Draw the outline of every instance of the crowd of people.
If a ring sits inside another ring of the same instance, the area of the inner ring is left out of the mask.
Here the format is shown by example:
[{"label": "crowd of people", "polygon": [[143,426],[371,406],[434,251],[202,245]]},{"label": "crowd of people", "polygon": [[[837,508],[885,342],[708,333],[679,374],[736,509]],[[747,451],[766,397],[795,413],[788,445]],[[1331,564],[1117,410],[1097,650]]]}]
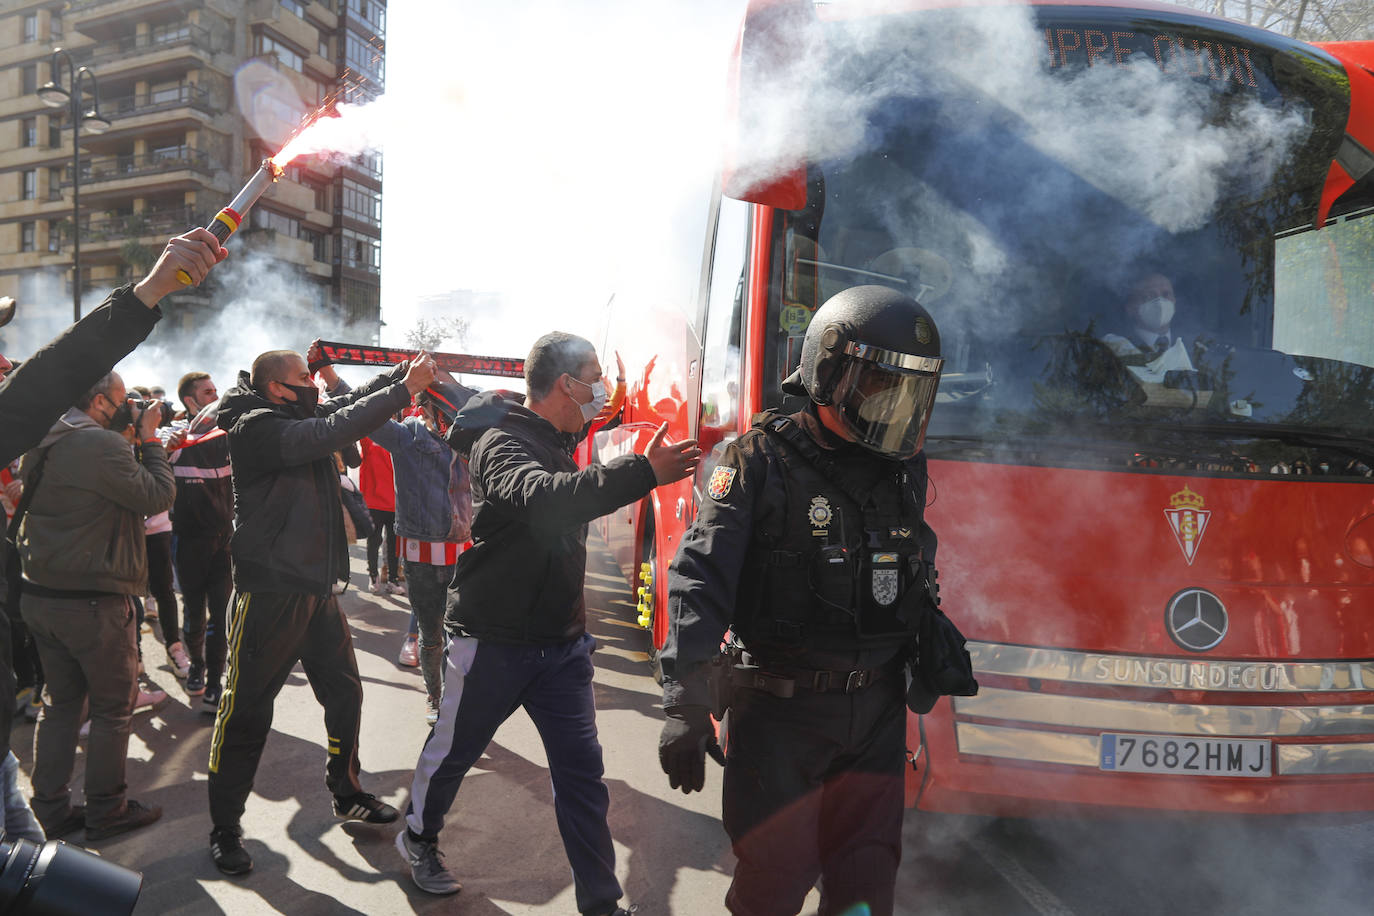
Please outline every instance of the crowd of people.
[{"label": "crowd of people", "polygon": [[[149,334],[182,271],[198,284],[228,252],[203,228],[171,240],[146,278],[124,288],[17,367],[0,356],[0,491],[9,520],[0,597],[0,690],[13,685],[15,703],[0,703],[0,734],[8,739],[13,716],[35,714],[31,798],[20,795],[15,754],[0,765],[6,833],[38,840],[83,832],[92,843],[154,824],[162,810],[130,797],[125,771],[134,711],[166,699],[143,678],[140,627],[154,620],[171,670],[214,722],[207,764],[209,854],[221,873],[243,876],[254,868],[240,826],[283,685],[298,662],[325,714],[325,784],[338,820],[400,825],[394,843],[416,887],[438,896],[462,890],[439,853],[439,834],[464,780],[504,721],[522,708],[535,724],[548,757],[555,813],[582,915],[625,915],[610,828],[584,597],[587,524],[696,472],[702,454],[693,438],[669,442],[664,421],[640,452],[582,466],[572,456],[593,429],[613,423],[625,398],[623,363],[613,389],[591,342],[559,331],[538,338],[525,361],[526,393],[470,390],[440,371],[426,352],[351,388],[318,346],[262,352],[222,395],[208,372],[184,366],[172,405],[157,386],[131,389],[112,367]],[[977,691],[966,657],[916,659],[914,634],[940,620],[933,585],[934,533],[923,523],[926,477],[921,446],[942,364],[933,321],[913,299],[880,287],[855,287],[819,308],[786,392],[810,397],[799,413],[761,414],[752,430],[726,449],[706,488],[707,499],[671,567],[660,760],[672,788],[701,789],[707,753],[725,764],[724,819],[739,863],[726,905],[735,914],[794,914],[817,877],[823,877],[822,912],[890,912],[900,845],[904,705],[924,713],[939,695]],[[370,591],[410,602],[411,624],[399,635],[398,664],[419,669],[429,730],[416,763],[404,813],[365,789],[358,756],[363,692],[349,623],[338,601],[350,578],[349,543],[366,539]],[[717,744],[710,706],[730,708],[728,755]],[[87,740],[82,804],[71,787],[81,735]],[[710,679],[731,665],[724,705]]]}]

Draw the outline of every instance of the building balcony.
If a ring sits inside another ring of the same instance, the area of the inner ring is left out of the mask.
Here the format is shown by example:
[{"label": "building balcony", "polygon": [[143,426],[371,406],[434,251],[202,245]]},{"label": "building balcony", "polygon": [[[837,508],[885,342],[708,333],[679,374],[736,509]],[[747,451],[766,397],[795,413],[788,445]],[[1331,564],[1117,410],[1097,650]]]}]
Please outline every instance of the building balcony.
[{"label": "building balcony", "polygon": [[331,4],[322,3],[317,0],[310,0],[306,7],[306,15],[308,19],[317,23],[320,28],[331,33],[338,27],[338,15],[333,9]]},{"label": "building balcony", "polygon": [[206,29],[185,23],[176,23],[157,27],[145,34],[125,37],[110,41],[103,41],[71,53],[77,65],[98,68],[102,77],[114,72],[157,63],[168,63],[185,58],[208,61],[217,50],[212,34]]},{"label": "building balcony", "polygon": [[204,0],[68,0],[64,24],[68,31],[82,31],[104,27],[120,21],[126,21],[130,18],[147,18],[152,15],[174,12],[184,13],[187,9],[205,6]]},{"label": "building balcony", "polygon": [[[209,176],[221,167],[203,151],[184,146],[163,149],[144,155],[123,155],[96,157],[83,160],[81,164],[81,180],[83,187],[103,182],[182,171],[190,171]],[[62,188],[70,186],[72,182],[71,170],[69,166],[64,173]]]},{"label": "building balcony", "polygon": [[[158,240],[159,244],[172,236],[182,234],[197,226],[204,226],[212,216],[187,207],[150,211],[122,216],[85,220],[81,227],[81,240],[83,252],[113,246],[118,247],[130,241]],[[64,219],[61,224],[61,236],[55,240],[49,237],[48,252],[60,252],[70,249],[71,219]]]},{"label": "building balcony", "polygon": [[278,36],[295,45],[307,55],[319,48],[319,33],[315,26],[293,13],[283,8],[278,0],[250,0],[246,7],[247,16],[250,27],[255,29],[265,27]]},{"label": "building balcony", "polygon": [[183,108],[191,108],[214,116],[223,109],[223,104],[216,104],[207,90],[199,86],[184,85],[154,92],[103,99],[101,104],[102,114],[109,118],[158,113]]}]

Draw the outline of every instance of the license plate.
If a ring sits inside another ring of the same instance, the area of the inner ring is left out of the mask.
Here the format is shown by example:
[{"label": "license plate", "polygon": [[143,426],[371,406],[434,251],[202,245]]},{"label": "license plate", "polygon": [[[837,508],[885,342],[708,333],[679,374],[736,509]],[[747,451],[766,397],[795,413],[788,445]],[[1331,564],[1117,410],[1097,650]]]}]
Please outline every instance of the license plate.
[{"label": "license plate", "polygon": [[1137,734],[1103,733],[1100,737],[1100,769],[1107,771],[1185,774],[1215,776],[1266,778],[1272,775],[1272,746],[1269,740],[1245,739],[1221,739]]}]

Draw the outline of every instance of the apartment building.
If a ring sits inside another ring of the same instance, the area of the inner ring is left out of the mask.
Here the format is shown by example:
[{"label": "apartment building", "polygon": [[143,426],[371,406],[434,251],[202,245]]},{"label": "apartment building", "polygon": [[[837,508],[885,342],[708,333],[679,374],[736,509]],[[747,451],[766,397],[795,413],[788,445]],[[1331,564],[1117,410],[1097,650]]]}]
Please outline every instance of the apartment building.
[{"label": "apartment building", "polygon": [[[0,6],[0,295],[16,296],[24,307],[72,314],[73,233],[79,233],[80,283],[87,310],[112,287],[142,276],[169,236],[203,224],[232,199],[264,157],[274,154],[291,128],[326,100],[361,101],[381,93],[384,83],[385,0],[9,0]],[[366,154],[339,164],[303,157],[263,196],[231,245],[239,258],[254,254],[289,293],[280,305],[281,315],[350,322],[358,335],[375,335],[380,327],[381,160]],[[72,68],[89,68],[96,80],[80,78],[83,112],[91,109],[98,88],[99,113],[108,125],[82,120],[79,185],[74,180],[70,107],[47,107],[38,91],[51,80],[72,92]],[[194,329],[229,298],[216,272],[203,288],[179,293],[163,324]],[[74,224],[74,193],[78,190],[80,207]]]}]

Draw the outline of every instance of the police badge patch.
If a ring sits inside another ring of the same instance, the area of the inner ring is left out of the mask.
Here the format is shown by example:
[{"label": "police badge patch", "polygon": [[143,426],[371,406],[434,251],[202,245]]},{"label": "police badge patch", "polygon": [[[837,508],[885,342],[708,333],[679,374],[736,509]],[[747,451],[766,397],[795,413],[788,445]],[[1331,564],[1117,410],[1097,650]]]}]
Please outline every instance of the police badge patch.
[{"label": "police badge patch", "polygon": [[877,553],[872,555],[872,596],[879,606],[887,607],[893,604],[898,596],[899,584],[898,555],[890,553]]},{"label": "police badge patch", "polygon": [[713,471],[708,483],[707,492],[710,497],[717,500],[723,499],[729,492],[737,472],[736,468],[724,466],[717,466]]}]

